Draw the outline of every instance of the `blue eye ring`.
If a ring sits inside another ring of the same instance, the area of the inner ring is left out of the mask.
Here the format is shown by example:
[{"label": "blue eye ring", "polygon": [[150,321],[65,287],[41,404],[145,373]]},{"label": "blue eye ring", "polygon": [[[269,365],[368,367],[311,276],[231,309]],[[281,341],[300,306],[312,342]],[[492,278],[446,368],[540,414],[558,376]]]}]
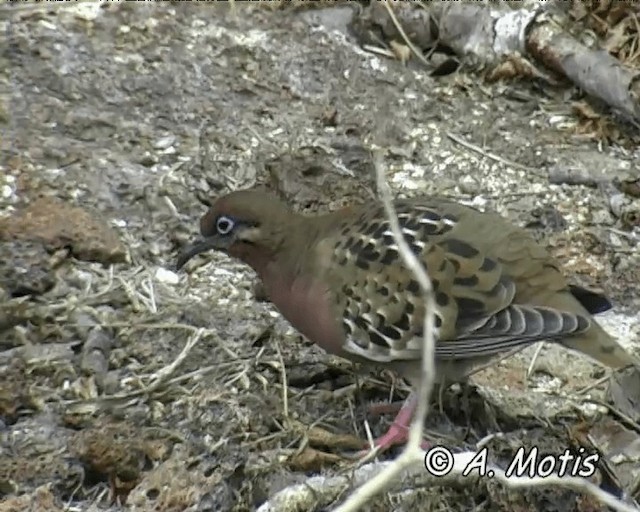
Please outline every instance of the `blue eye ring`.
[{"label": "blue eye ring", "polygon": [[233,230],[235,226],[235,220],[225,215],[222,215],[217,218],[216,223],[216,229],[218,234],[224,236],[230,234]]}]

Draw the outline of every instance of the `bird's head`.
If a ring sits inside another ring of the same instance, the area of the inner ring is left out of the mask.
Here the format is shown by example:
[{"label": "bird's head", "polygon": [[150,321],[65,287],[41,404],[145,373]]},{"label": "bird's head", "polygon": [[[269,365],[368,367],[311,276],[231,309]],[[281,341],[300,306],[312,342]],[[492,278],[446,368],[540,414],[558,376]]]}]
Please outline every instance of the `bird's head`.
[{"label": "bird's head", "polygon": [[211,250],[222,251],[245,262],[259,272],[274,256],[280,250],[289,233],[288,232],[295,224],[294,220],[299,217],[288,209],[285,204],[266,192],[254,190],[232,192],[217,199],[200,221],[200,231],[202,236],[180,254],[176,265],[179,270],[189,260],[198,254]]}]

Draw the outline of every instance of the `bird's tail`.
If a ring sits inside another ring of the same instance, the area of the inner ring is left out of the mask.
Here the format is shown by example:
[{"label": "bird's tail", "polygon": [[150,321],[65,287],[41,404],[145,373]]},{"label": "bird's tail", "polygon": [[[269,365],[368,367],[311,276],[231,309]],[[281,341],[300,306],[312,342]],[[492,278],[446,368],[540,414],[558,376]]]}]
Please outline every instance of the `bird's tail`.
[{"label": "bird's tail", "polygon": [[561,310],[579,313],[589,318],[592,324],[588,330],[579,335],[563,339],[561,343],[565,346],[588,356],[603,365],[613,368],[621,368],[632,366],[640,369],[640,360],[631,354],[615,339],[606,332],[572,294],[567,292],[555,294],[552,298],[547,300],[546,305]]},{"label": "bird's tail", "polygon": [[592,319],[592,325],[590,329],[581,335],[563,340],[562,344],[567,347],[582,353],[594,359],[601,364],[613,368],[622,368],[630,366],[634,366],[640,370],[640,360],[628,352],[611,336],[599,325]]}]

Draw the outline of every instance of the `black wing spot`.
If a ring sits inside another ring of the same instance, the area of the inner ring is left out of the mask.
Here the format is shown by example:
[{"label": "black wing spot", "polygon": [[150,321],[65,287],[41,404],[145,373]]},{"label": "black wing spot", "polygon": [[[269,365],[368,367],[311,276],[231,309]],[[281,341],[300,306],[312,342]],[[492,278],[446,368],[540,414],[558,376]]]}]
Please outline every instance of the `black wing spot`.
[{"label": "black wing spot", "polygon": [[438,224],[423,224],[420,229],[423,234],[427,236],[431,235],[435,235],[440,233],[442,232]]},{"label": "black wing spot", "polygon": [[381,264],[385,265],[389,265],[395,262],[398,258],[398,252],[394,249],[388,249],[385,253],[382,259],[380,260]]},{"label": "black wing spot", "polygon": [[452,230],[453,228],[454,227],[448,224],[441,224],[440,226],[439,233],[442,234],[446,233]]},{"label": "black wing spot", "polygon": [[443,292],[439,291],[440,292],[437,292],[435,296],[436,302],[440,307],[447,307],[449,303],[450,300],[449,295]]},{"label": "black wing spot", "polygon": [[408,244],[410,245],[415,244],[415,237],[413,234],[405,232],[403,232],[403,237]]},{"label": "black wing spot", "polygon": [[480,267],[480,271],[487,272],[493,271],[496,268],[497,264],[494,260],[487,258],[485,258],[481,266]]},{"label": "black wing spot", "polygon": [[355,243],[356,244],[350,244],[349,251],[353,254],[359,254],[362,249],[364,244],[362,239],[358,239]]},{"label": "black wing spot", "polygon": [[355,241],[353,237],[349,236],[346,236],[345,239],[342,244],[342,247],[345,251],[350,250]]},{"label": "black wing spot", "polygon": [[420,287],[419,283],[415,280],[411,279],[413,280],[410,280],[406,287],[406,290],[415,295],[417,295],[420,291]]},{"label": "black wing spot", "polygon": [[405,229],[413,231],[419,231],[421,226],[417,220],[413,219],[406,219],[408,220],[401,225]]},{"label": "black wing spot", "polygon": [[354,320],[354,324],[355,322],[356,326],[363,330],[368,330],[369,325],[363,318],[358,316]]},{"label": "black wing spot", "polygon": [[443,242],[443,244],[447,249],[450,252],[460,257],[469,259],[474,257],[479,254],[478,250],[473,247],[467,243],[460,240],[454,239],[450,239]]},{"label": "black wing spot", "polygon": [[380,253],[376,249],[374,244],[368,243],[358,255],[358,257],[370,262],[377,261],[380,257]]},{"label": "black wing spot", "polygon": [[383,237],[383,232],[387,231],[388,227],[385,222],[379,225],[379,226],[372,235],[374,239],[379,239]]},{"label": "black wing spot", "polygon": [[[442,319],[438,314],[434,314],[434,323],[436,328],[440,328],[442,325]],[[418,337],[422,337],[424,336],[424,332],[421,328],[415,332],[415,336]]]},{"label": "black wing spot", "polygon": [[[409,308],[408,306],[411,304],[407,304],[405,308],[405,313],[403,313],[400,319],[394,324],[396,328],[402,331],[406,331],[410,330],[410,325]],[[413,307],[412,304],[411,307]]]},{"label": "black wing spot", "polygon": [[380,225],[379,223],[374,222],[369,224],[364,232],[366,235],[371,236],[379,229]]},{"label": "black wing spot", "polygon": [[363,270],[369,270],[370,266],[368,262],[364,259],[359,257],[355,262],[356,266]]},{"label": "black wing spot", "polygon": [[432,210],[425,210],[421,212],[421,217],[425,220],[429,222],[433,222],[435,223],[441,220],[442,217],[436,212]]},{"label": "black wing spot", "polygon": [[362,248],[363,255],[365,253],[370,253],[375,251],[376,249],[375,243],[369,242]]},{"label": "black wing spot", "polygon": [[473,287],[478,285],[479,284],[479,280],[477,276],[475,275],[471,275],[473,276],[463,277],[458,277],[454,278],[453,283],[453,284],[461,286]]},{"label": "black wing spot", "polygon": [[410,248],[413,253],[418,257],[422,255],[423,247],[413,242],[415,241],[411,240],[410,244]]},{"label": "black wing spot", "polygon": [[399,340],[402,336],[402,332],[393,326],[385,325],[384,325],[379,328],[380,332],[385,336],[394,340]]},{"label": "black wing spot", "polygon": [[383,244],[387,246],[391,246],[391,245],[395,244],[395,239],[393,235],[394,234],[386,234],[382,236],[383,242]]},{"label": "black wing spot", "polygon": [[389,296],[390,294],[390,289],[385,286],[381,286],[383,287],[379,287],[377,291],[378,293],[384,296]]},{"label": "black wing spot", "polygon": [[374,331],[370,331],[369,334],[368,332],[370,341],[376,345],[388,348],[389,346],[387,342],[384,338]]},{"label": "black wing spot", "polygon": [[466,316],[470,316],[476,313],[482,313],[485,311],[485,307],[484,303],[478,300],[470,298],[464,297],[457,297],[456,301],[460,314]]}]

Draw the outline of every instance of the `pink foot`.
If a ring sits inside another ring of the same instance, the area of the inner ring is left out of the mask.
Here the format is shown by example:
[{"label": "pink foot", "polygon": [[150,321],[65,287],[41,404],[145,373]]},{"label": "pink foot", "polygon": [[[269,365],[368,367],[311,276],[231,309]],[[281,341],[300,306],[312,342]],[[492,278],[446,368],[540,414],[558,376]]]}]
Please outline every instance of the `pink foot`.
[{"label": "pink foot", "polygon": [[[417,394],[411,393],[402,406],[389,429],[384,435],[374,440],[374,446],[379,454],[384,452],[394,446],[405,444],[408,440],[408,433],[413,416],[417,406]],[[421,445],[426,450],[430,445],[425,442]],[[369,452],[363,452],[358,455],[364,455]]]}]

